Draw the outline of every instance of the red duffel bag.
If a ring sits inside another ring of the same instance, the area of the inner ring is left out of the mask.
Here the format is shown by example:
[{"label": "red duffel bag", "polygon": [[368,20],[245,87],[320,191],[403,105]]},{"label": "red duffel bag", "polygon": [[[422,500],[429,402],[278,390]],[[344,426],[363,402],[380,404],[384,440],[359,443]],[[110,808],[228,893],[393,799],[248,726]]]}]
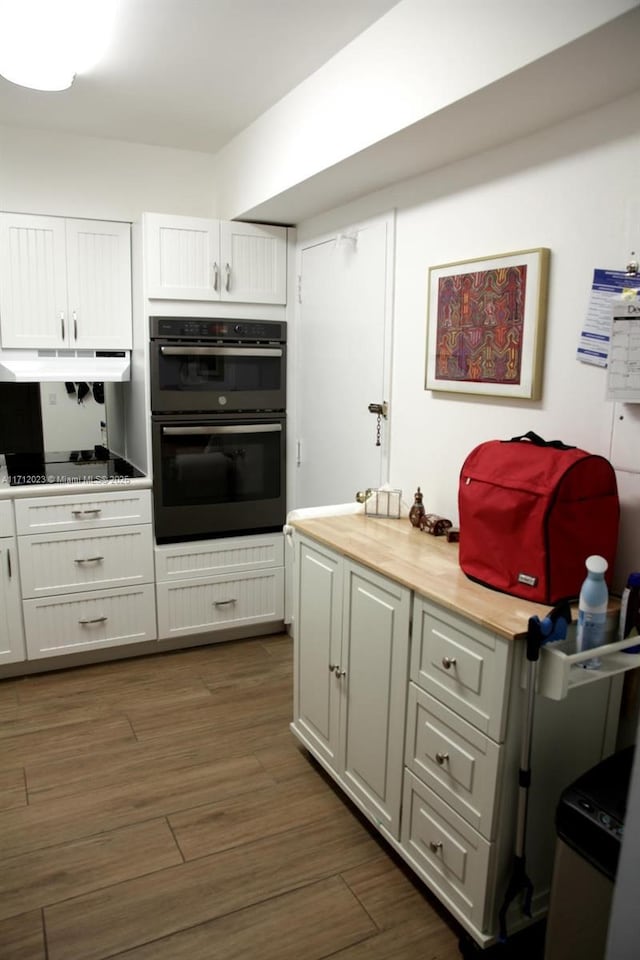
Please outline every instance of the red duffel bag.
[{"label": "red duffel bag", "polygon": [[497,590],[532,601],[552,604],[562,599],[577,597],[585,575],[585,560],[589,555],[599,554],[608,561],[607,581],[610,587],[616,551],[620,511],[615,472],[608,459],[556,441],[546,442],[533,432],[505,441],[487,441],[473,449],[462,466],[459,489],[459,512],[460,528],[459,561],[463,572],[472,579]]}]

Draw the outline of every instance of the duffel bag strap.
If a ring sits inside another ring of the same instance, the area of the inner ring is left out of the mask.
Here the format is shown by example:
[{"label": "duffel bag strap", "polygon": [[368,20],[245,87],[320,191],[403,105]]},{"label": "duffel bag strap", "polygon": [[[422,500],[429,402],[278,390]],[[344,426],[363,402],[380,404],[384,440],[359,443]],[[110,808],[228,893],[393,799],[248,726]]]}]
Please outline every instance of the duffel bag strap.
[{"label": "duffel bag strap", "polygon": [[528,431],[527,433],[512,438],[508,441],[502,441],[512,443],[513,442],[528,441],[537,446],[544,447],[550,447],[562,450],[577,449],[573,446],[564,444],[563,442],[558,440],[546,441],[533,431]]}]

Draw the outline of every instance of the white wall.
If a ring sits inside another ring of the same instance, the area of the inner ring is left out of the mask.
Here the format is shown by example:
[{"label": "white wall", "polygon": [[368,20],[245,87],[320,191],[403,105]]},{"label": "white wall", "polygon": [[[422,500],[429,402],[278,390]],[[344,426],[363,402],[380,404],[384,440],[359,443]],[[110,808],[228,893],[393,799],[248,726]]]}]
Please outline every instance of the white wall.
[{"label": "white wall", "polygon": [[[639,93],[558,126],[429,174],[400,184],[297,226],[299,242],[392,208],[397,208],[390,479],[409,499],[418,484],[423,489],[427,509],[457,520],[458,476],[465,456],[475,445],[487,439],[508,438],[531,429],[549,439],[558,439],[609,457],[614,427],[614,405],[605,399],[605,371],[575,361],[578,331],[585,315],[594,267],[623,269],[631,249],[640,250],[640,99]],[[426,324],[428,266],[543,245],[551,249],[549,300],[542,400],[530,402],[434,393],[423,389]],[[620,474],[623,515],[619,577],[640,566],[640,474]]]},{"label": "white wall", "polygon": [[[276,196],[430,116],[435,116],[457,102],[565,46],[637,6],[637,0],[537,0],[536,4],[519,0],[459,0],[453,5],[436,0],[403,0],[227,144],[217,155],[217,178],[221,186],[221,216],[228,218],[240,216]],[[503,114],[504,125],[520,114],[515,110]]]},{"label": "white wall", "polygon": [[189,215],[216,216],[212,155],[110,140],[67,135],[5,126],[0,128],[0,210],[74,217],[137,221],[144,210]]}]

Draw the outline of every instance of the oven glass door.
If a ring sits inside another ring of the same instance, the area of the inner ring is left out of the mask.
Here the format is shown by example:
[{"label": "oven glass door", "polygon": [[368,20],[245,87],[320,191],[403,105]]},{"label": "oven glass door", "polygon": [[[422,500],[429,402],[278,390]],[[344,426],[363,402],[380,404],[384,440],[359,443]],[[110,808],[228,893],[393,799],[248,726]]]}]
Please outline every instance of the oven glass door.
[{"label": "oven glass door", "polygon": [[285,345],[208,345],[167,341],[151,341],[151,388],[152,408],[153,412],[284,410],[286,406]]},{"label": "oven glass door", "polygon": [[283,417],[256,420],[188,419],[168,418],[153,418],[154,485],[156,537],[158,542],[195,537],[203,538],[281,529],[285,516],[285,421]]}]

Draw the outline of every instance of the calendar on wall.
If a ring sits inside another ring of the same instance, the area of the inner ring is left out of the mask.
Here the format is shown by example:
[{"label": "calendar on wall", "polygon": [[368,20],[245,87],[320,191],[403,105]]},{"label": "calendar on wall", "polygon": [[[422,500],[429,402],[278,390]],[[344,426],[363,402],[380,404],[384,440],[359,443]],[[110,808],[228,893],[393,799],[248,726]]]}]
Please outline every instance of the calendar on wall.
[{"label": "calendar on wall", "polygon": [[607,378],[607,398],[628,403],[640,403],[640,299],[637,295],[630,298],[616,298],[613,304],[610,345]]}]

